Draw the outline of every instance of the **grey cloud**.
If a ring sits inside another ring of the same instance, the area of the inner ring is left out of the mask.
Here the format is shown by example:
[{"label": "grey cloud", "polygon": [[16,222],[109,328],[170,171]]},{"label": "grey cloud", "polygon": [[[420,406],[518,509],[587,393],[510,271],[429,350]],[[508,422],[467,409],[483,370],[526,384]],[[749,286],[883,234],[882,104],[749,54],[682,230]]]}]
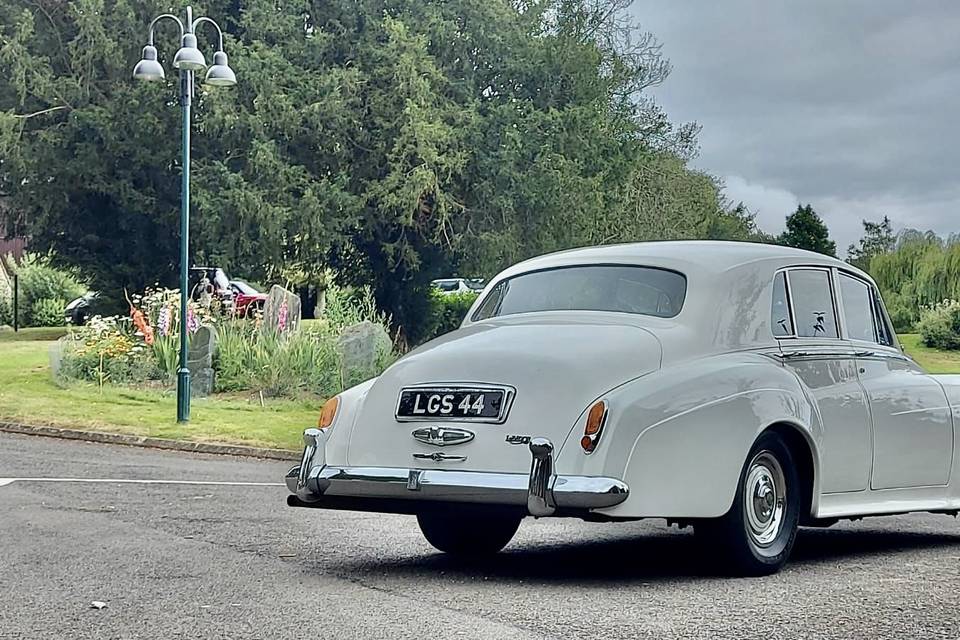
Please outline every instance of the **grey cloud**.
[{"label": "grey cloud", "polygon": [[654,94],[675,120],[696,120],[703,125],[698,166],[711,173],[753,185],[745,192],[782,191],[811,204],[824,215],[841,247],[857,239],[861,217],[878,218],[887,213],[903,226],[928,226],[944,233],[960,227],[954,220],[960,212],[957,170],[960,155],[960,2],[949,0],[905,2],[901,0],[709,1],[646,0],[635,2],[630,11],[639,23],[658,37],[675,71]]}]

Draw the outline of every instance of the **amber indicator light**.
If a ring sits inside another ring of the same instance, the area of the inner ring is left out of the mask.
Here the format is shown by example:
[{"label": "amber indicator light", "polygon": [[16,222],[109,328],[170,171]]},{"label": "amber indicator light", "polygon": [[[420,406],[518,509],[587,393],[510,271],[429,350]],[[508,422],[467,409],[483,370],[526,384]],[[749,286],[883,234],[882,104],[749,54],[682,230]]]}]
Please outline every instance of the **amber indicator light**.
[{"label": "amber indicator light", "polygon": [[331,426],[336,415],[339,405],[339,396],[335,396],[326,401],[322,409],[318,424],[319,428],[323,429]]},{"label": "amber indicator light", "polygon": [[589,410],[583,436],[580,443],[583,450],[587,453],[591,453],[597,446],[607,415],[607,406],[606,402],[601,400],[593,405]]}]

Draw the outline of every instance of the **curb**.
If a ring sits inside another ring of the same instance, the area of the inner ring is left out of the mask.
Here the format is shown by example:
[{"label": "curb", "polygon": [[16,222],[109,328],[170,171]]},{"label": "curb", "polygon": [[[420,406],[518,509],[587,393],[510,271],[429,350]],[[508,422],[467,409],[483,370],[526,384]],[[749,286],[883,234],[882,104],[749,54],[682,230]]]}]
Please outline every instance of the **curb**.
[{"label": "curb", "polygon": [[281,449],[261,448],[238,445],[226,445],[176,440],[102,432],[96,432],[50,426],[32,425],[0,421],[0,432],[49,437],[109,444],[210,454],[238,456],[277,460],[299,460],[301,456],[300,452]]}]

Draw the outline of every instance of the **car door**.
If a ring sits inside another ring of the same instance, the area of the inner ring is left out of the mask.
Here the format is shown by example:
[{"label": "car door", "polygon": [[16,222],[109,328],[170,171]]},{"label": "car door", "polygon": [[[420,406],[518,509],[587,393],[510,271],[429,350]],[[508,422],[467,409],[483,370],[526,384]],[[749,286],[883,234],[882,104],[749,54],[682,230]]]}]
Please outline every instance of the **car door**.
[{"label": "car door", "polygon": [[874,449],[871,485],[872,489],[888,489],[946,485],[949,479],[953,455],[953,426],[950,408],[944,391],[939,383],[927,374],[898,348],[875,287],[854,274],[839,271],[838,284],[843,312],[843,329],[845,335],[857,350],[858,375],[866,393],[872,417]]},{"label": "car door", "polygon": [[781,345],[783,365],[793,370],[807,388],[817,404],[823,431],[823,440],[820,444],[821,492],[828,493],[862,491],[868,488],[872,458],[870,417],[865,394],[857,375],[856,361],[852,345],[841,338],[831,269],[824,267],[798,267],[779,272],[775,279],[772,325]]}]

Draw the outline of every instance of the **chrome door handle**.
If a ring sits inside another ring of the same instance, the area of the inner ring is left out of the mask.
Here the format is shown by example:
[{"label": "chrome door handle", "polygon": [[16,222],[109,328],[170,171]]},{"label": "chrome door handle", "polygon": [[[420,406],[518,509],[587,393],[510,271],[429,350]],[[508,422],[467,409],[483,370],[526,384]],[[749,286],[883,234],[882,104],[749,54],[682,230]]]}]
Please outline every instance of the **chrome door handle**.
[{"label": "chrome door handle", "polygon": [[785,360],[793,358],[798,358],[807,357],[811,355],[809,352],[797,351],[790,352],[786,352],[779,354],[774,354],[775,356]]}]

